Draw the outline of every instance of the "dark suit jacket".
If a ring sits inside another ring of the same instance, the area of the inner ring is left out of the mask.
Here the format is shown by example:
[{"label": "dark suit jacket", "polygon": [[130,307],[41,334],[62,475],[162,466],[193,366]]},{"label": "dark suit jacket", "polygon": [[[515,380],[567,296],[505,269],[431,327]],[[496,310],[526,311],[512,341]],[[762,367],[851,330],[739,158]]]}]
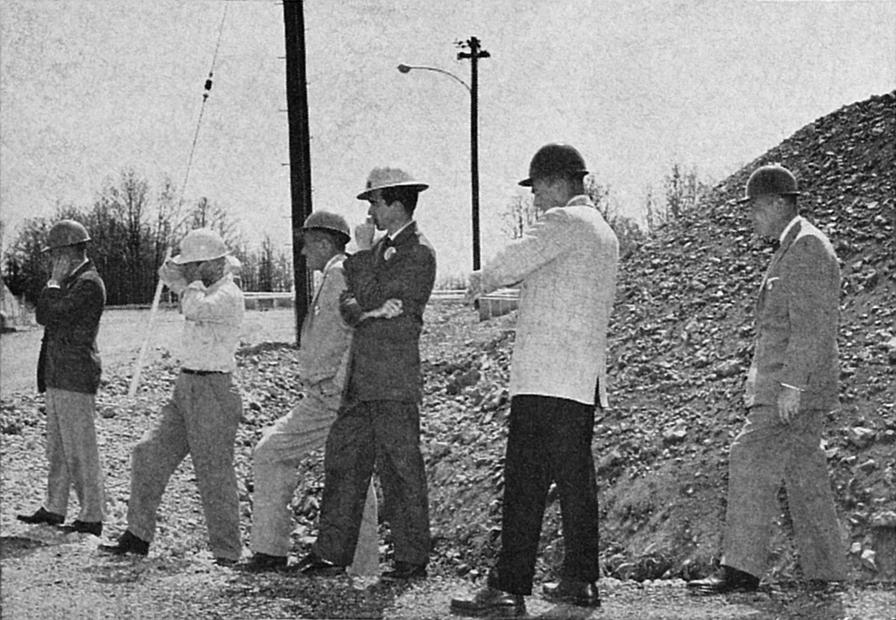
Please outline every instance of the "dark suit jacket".
[{"label": "dark suit jacket", "polygon": [[92,262],[88,261],[63,281],[58,288],[45,287],[39,297],[36,309],[36,321],[45,327],[38,364],[37,379],[39,392],[43,392],[47,387],[83,393],[96,393],[101,378],[101,364],[96,339],[105,302],[105,291],[104,284]]},{"label": "dark suit jacket", "polygon": [[763,279],[756,307],[756,339],[754,355],[746,386],[746,405],[776,405],[781,382],[802,389],[801,404],[802,409],[831,409],[837,406],[839,370],[837,336],[839,312],[840,273],[837,259],[830,242],[822,232],[806,220],[800,219],[788,233],[775,255]]},{"label": "dark suit jacket", "polygon": [[412,222],[394,238],[393,249],[387,250],[384,244],[386,237],[377,242],[371,250],[360,251],[344,260],[344,269],[348,288],[340,308],[348,324],[356,324],[360,313],[378,308],[390,298],[402,300],[403,313],[394,319],[367,319],[356,326],[352,342],[348,373],[348,398],[352,400],[390,400],[417,402],[422,401],[422,379],[420,367],[419,342],[424,310],[434,285],[436,266],[435,251],[429,242],[417,229],[416,223]]}]

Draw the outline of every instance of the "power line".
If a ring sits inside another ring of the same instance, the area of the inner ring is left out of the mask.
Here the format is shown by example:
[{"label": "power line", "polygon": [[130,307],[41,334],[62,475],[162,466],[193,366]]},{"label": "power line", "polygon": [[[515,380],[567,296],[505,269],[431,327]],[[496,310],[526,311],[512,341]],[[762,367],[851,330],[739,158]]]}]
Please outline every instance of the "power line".
[{"label": "power line", "polygon": [[218,30],[218,34],[215,48],[208,76],[205,82],[202,102],[189,154],[188,160],[182,185],[180,195],[179,206],[183,202],[190,173],[206,104],[213,85],[214,70],[219,52],[225,22],[228,8],[228,3],[224,3],[224,9]]}]

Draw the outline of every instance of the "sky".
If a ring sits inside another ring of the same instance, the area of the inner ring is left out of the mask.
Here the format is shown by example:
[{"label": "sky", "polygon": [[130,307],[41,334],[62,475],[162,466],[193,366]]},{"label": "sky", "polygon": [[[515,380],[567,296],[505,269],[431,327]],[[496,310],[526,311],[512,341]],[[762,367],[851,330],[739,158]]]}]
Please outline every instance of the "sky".
[{"label": "sky", "polygon": [[[483,259],[489,258],[507,241],[500,222],[535,151],[546,142],[563,141],[577,147],[622,214],[641,219],[648,185],[658,194],[673,162],[696,169],[707,180],[720,181],[812,121],[850,103],[896,89],[896,1],[625,0],[340,0],[305,0],[305,12],[313,197],[313,208],[339,212],[353,225],[364,220],[367,204],[356,199],[372,166],[399,165],[431,186],[421,197],[415,217],[437,251],[440,278],[466,273],[471,265],[469,92],[447,76],[428,71],[397,72],[400,63],[438,67],[469,82],[470,62],[457,59],[455,41],[477,36],[491,56],[479,62],[479,161]],[[89,207],[102,186],[130,167],[158,189],[166,176],[181,188],[207,77],[224,19],[211,88],[183,198],[189,205],[204,196],[236,217],[251,244],[267,236],[284,249],[291,238],[283,8],[273,0],[0,0],[0,213],[7,245],[25,217],[51,216],[58,203]]]}]

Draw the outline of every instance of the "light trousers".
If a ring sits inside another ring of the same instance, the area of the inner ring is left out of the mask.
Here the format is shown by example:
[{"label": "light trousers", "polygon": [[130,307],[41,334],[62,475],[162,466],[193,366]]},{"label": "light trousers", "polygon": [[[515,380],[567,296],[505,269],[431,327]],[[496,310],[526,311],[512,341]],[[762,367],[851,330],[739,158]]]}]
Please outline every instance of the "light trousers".
[{"label": "light trousers", "polygon": [[46,433],[46,454],[48,462],[48,479],[46,509],[54,514],[66,515],[71,487],[75,490],[80,509],[78,519],[87,522],[101,522],[103,518],[104,497],[102,468],[99,456],[95,426],[95,395],[53,388],[48,388],[45,395],[47,420]]},{"label": "light trousers", "polygon": [[[253,455],[254,482],[251,548],[253,552],[277,556],[289,555],[292,516],[289,507],[297,486],[298,466],[311,452],[323,448],[339,408],[339,398],[327,398],[310,391],[291,412],[266,429]],[[371,480],[367,493],[354,556],[349,572],[358,575],[370,575],[378,573],[378,515],[376,495]]]},{"label": "light trousers", "polygon": [[801,410],[789,424],[780,423],[776,407],[758,406],[751,409],[744,427],[731,446],[729,462],[729,484],[723,564],[761,578],[766,569],[768,549],[774,518],[778,511],[777,493],[783,481],[785,488],[802,570],[806,579],[841,580],[846,578],[845,549],[842,541],[829,478],[825,453],[819,446],[825,412],[818,410]]},{"label": "light trousers", "polygon": [[148,431],[133,450],[131,488],[128,510],[128,530],[143,540],[152,542],[155,532],[158,507],[170,476],[187,455],[191,456],[201,499],[213,556],[237,561],[241,554],[237,484],[233,461],[236,430],[242,414],[241,399],[227,372],[199,376],[182,372],[177,379],[172,397],[164,407],[157,425]]}]

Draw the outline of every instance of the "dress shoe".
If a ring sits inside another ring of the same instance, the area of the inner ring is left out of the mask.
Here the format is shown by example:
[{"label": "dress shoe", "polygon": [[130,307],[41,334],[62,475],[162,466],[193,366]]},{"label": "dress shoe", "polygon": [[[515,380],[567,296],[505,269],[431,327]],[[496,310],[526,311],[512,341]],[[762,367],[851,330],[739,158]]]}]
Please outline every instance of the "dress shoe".
[{"label": "dress shoe", "polygon": [[576,606],[599,608],[601,605],[598,589],[596,583],[574,579],[562,579],[557,583],[550,583],[543,586],[543,594],[545,598],[551,601],[571,604]]},{"label": "dress shoe", "polygon": [[41,524],[58,525],[62,524],[65,516],[55,513],[50,512],[41,506],[36,512],[30,515],[21,514],[16,517],[19,520],[29,524]]},{"label": "dress shoe", "polygon": [[458,615],[473,617],[506,618],[514,618],[526,615],[525,601],[523,595],[516,595],[492,588],[487,587],[475,595],[472,599],[452,599],[450,606],[451,612]]},{"label": "dress shoe", "polygon": [[387,581],[403,581],[417,579],[425,579],[427,576],[427,570],[425,565],[418,565],[400,561],[396,561],[392,570],[386,571],[381,575],[380,579]]},{"label": "dress shoe", "polygon": [[59,528],[67,533],[88,533],[98,537],[102,535],[103,526],[102,522],[87,522],[79,520],[74,520],[71,525],[65,525]]},{"label": "dress shoe", "polygon": [[287,569],[287,556],[279,556],[256,552],[245,562],[238,565],[238,570],[255,573],[259,572],[282,571]]},{"label": "dress shoe", "polygon": [[723,565],[716,575],[703,579],[688,581],[687,586],[690,591],[703,594],[720,594],[732,592],[754,592],[758,589],[759,578],[751,574]]},{"label": "dress shoe", "polygon": [[311,576],[334,576],[345,572],[345,567],[333,563],[324,559],[312,552],[307,555],[298,562],[295,568],[304,575]]},{"label": "dress shoe", "polygon": [[149,542],[143,540],[134,535],[128,530],[126,530],[115,545],[101,545],[97,548],[102,552],[117,555],[134,554],[142,556],[147,556],[149,548]]},{"label": "dress shoe", "polygon": [[215,557],[214,564],[220,567],[231,568],[237,566],[238,560],[228,558],[220,557]]}]

